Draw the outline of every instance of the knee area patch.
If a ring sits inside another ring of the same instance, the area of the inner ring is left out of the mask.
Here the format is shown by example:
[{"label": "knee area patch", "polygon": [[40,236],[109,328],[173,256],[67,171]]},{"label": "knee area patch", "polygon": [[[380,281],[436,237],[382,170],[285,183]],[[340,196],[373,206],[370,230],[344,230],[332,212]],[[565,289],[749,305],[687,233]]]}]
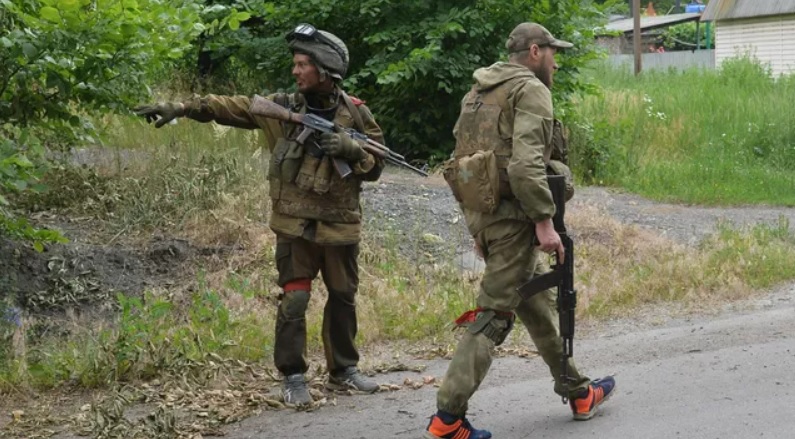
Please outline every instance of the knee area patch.
[{"label": "knee area patch", "polygon": [[513,327],[515,317],[514,314],[505,315],[505,313],[498,313],[493,310],[483,310],[478,312],[474,321],[468,325],[467,330],[474,335],[475,334],[481,333],[492,341],[498,346],[502,344],[509,334]]},{"label": "knee area patch", "polygon": [[309,291],[297,290],[286,291],[281,301],[279,309],[286,318],[291,319],[297,319],[304,318],[308,305],[310,295]]}]

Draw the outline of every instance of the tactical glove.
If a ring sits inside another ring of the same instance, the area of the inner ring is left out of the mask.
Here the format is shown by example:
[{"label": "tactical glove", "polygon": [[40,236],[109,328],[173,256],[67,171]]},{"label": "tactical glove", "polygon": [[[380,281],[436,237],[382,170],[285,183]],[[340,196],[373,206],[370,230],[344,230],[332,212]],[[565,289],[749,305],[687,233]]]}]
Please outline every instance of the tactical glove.
[{"label": "tactical glove", "polygon": [[330,155],[336,157],[341,157],[347,160],[356,161],[363,160],[367,155],[363,148],[359,144],[358,142],[345,133],[322,133],[320,137],[320,147]]},{"label": "tactical glove", "polygon": [[145,117],[148,123],[155,121],[155,127],[158,129],[175,118],[184,116],[186,112],[184,104],[180,103],[165,103],[161,102],[153,105],[148,105],[136,107],[134,110],[137,115]]}]

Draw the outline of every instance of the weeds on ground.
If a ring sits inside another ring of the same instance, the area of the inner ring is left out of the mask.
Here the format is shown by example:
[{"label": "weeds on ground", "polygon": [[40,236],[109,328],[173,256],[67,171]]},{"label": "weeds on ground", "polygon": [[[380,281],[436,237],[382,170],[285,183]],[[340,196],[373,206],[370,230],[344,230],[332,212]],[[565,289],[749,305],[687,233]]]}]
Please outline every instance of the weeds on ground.
[{"label": "weeds on ground", "polygon": [[637,77],[623,70],[604,66],[597,67],[590,77],[603,88],[602,96],[586,96],[579,107],[578,119],[569,124],[575,173],[591,183],[620,186],[655,199],[714,205],[750,204],[795,205],[795,129],[791,122],[795,116],[790,97],[795,93],[795,76],[773,78],[768,69],[747,58],[724,61],[719,70],[649,71]]},{"label": "weeds on ground", "polygon": [[[59,323],[61,331],[51,337],[34,335],[48,332],[34,329],[44,322],[28,320],[26,367],[21,374],[8,350],[0,351],[6,361],[0,372],[0,386],[8,389],[23,384],[46,388],[66,383],[88,388],[108,386],[120,382],[154,379],[165,372],[179,370],[188,373],[211,357],[256,364],[270,361],[278,289],[272,282],[276,272],[267,250],[235,272],[221,272],[206,276],[195,293],[148,292],[143,298],[116,296],[121,311],[116,322],[91,325],[78,321]],[[571,216],[571,228],[576,231],[577,247],[576,284],[580,294],[579,317],[592,318],[620,315],[637,305],[670,302],[706,305],[750,296],[755,291],[795,277],[795,237],[784,219],[777,224],[738,229],[726,223],[694,250],[636,227],[624,226],[586,205]],[[451,321],[460,313],[475,306],[479,275],[463,273],[450,261],[406,260],[381,243],[367,240],[362,244],[360,293],[358,299],[361,346],[400,340],[452,344]],[[321,322],[326,293],[319,279],[315,283],[308,313],[309,349],[316,353],[321,350]],[[6,322],[5,339],[9,339],[11,326]]]},{"label": "weeds on ground", "polygon": [[659,303],[676,303],[688,307],[702,308],[729,301],[747,298],[762,289],[795,278],[795,236],[784,218],[775,224],[763,224],[752,227],[736,227],[727,223],[720,224],[718,232],[702,241],[696,249],[674,242],[638,228],[621,225],[608,217],[593,213],[572,217],[572,230],[577,230],[578,258],[577,268],[579,297],[578,310],[585,317],[619,316],[640,305]]}]

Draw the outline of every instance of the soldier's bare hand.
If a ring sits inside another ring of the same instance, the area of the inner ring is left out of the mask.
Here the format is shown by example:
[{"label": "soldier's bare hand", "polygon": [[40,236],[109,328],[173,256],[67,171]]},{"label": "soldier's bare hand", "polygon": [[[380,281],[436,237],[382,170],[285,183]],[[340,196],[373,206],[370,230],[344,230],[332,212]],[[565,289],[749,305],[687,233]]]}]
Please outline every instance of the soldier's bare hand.
[{"label": "soldier's bare hand", "polygon": [[536,236],[539,243],[539,249],[543,252],[550,254],[557,252],[558,263],[563,263],[565,250],[559,234],[555,231],[551,218],[535,224]]}]

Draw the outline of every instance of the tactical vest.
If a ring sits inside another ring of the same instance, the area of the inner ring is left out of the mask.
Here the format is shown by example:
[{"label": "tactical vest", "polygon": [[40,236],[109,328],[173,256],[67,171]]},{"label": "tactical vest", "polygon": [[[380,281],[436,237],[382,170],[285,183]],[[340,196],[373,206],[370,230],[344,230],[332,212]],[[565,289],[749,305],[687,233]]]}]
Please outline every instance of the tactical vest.
[{"label": "tactical vest", "polygon": [[[283,137],[278,139],[271,157],[268,174],[273,210],[279,213],[294,217],[336,223],[359,223],[361,219],[359,202],[362,180],[358,174],[353,173],[342,179],[335,170],[328,155],[313,155],[308,153],[306,147],[299,144],[296,140],[302,128],[293,124],[282,124]],[[333,122],[344,128],[354,128],[364,133],[364,123],[358,109],[343,91],[341,98],[343,102],[338,108]],[[305,114],[307,109],[302,94],[279,94],[274,97],[275,102],[297,113]]]},{"label": "tactical vest", "polygon": [[[512,109],[508,108],[508,95],[513,87],[524,78],[517,78],[506,82],[488,91],[480,92],[474,86],[466,96],[459,116],[455,150],[452,158],[445,163],[444,176],[455,197],[466,209],[492,214],[498,207],[502,199],[513,199],[507,172],[508,164],[512,154],[512,140],[513,124]],[[505,137],[500,134],[500,117],[505,111],[510,117],[506,118],[508,125]],[[547,163],[550,157],[545,156]]]}]

